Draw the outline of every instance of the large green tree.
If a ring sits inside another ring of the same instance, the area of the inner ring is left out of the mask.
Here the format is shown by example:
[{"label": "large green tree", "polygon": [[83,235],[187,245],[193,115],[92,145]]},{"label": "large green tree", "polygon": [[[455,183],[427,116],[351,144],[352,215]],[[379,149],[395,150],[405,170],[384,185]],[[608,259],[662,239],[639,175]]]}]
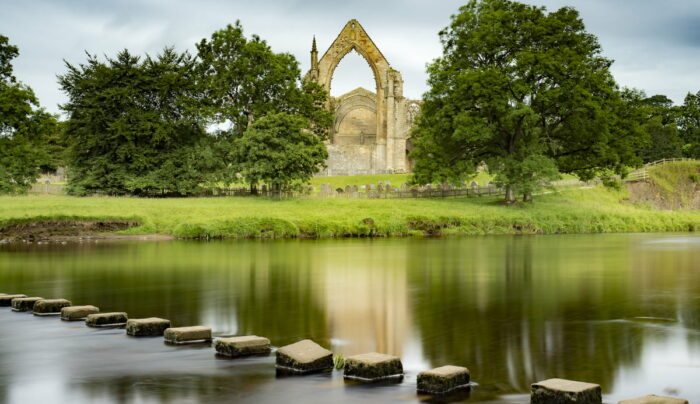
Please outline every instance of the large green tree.
[{"label": "large green tree", "polygon": [[58,77],[60,84],[69,101],[62,106],[68,117],[65,132],[69,145],[67,156],[69,165],[69,191],[76,194],[96,193],[149,195],[154,194],[188,195],[197,191],[206,181],[213,165],[212,140],[199,116],[199,103],[201,96],[197,84],[196,60],[187,53],[178,53],[167,47],[156,57],[139,58],[124,50],[115,57],[102,61],[90,54],[86,63],[78,65],[66,64],[68,72]]},{"label": "large green tree", "polygon": [[700,159],[700,90],[696,94],[688,93],[684,100],[683,104],[680,108],[679,124],[680,128],[680,135],[683,142],[682,150],[685,157]]},{"label": "large green tree", "polygon": [[531,6],[508,0],[472,0],[453,16],[450,25],[439,33],[444,53],[428,67],[430,89],[424,96],[421,114],[413,133],[415,168],[414,181],[423,183],[437,181],[461,182],[474,174],[477,166],[484,162],[506,190],[506,202],[514,202],[516,192],[521,192],[527,201],[536,189],[549,183],[559,172],[576,173],[582,178],[590,178],[604,168],[622,172],[626,165],[638,163],[637,144],[644,136],[623,100],[609,71],[611,61],[603,57],[597,39],[586,31],[577,11],[568,7],[549,13],[542,7]]},{"label": "large green tree", "polygon": [[47,113],[39,107],[39,102],[31,88],[17,81],[13,73],[12,60],[19,55],[19,49],[15,46],[10,44],[7,37],[0,35],[0,193],[25,193],[36,180],[42,170],[51,170],[53,158],[46,146],[48,138],[57,133],[57,121],[55,116]]},{"label": "large green tree", "polygon": [[308,120],[309,127],[320,139],[326,139],[333,116],[326,107],[327,94],[321,86],[314,82],[302,81],[298,62],[291,54],[274,52],[264,40],[254,34],[250,39],[245,37],[241,24],[238,22],[212,34],[210,39],[204,39],[197,45],[199,64],[199,77],[206,104],[203,111],[212,123],[230,125],[219,133],[219,148],[224,169],[220,180],[227,182],[235,182],[238,169],[235,165],[237,152],[233,148],[235,139],[241,137],[254,121],[266,115],[283,112],[304,117]]},{"label": "large green tree", "polygon": [[239,170],[246,182],[254,186],[263,183],[269,184],[273,190],[284,190],[296,183],[307,183],[313,175],[323,168],[327,155],[326,147],[320,138],[309,129],[309,120],[304,117],[283,112],[264,116],[252,123],[241,137],[234,139],[234,156]]}]

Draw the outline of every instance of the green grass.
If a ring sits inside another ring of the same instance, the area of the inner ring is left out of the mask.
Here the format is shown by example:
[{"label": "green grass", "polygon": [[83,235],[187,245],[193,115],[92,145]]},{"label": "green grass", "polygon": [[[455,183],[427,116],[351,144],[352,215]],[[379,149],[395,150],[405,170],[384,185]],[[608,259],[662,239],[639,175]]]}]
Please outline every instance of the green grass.
[{"label": "green grass", "polygon": [[137,220],[142,225],[125,231],[134,234],[157,233],[192,238],[234,237],[241,238],[397,236],[447,234],[531,234],[629,232],[694,231],[700,230],[700,211],[663,212],[619,202],[627,197],[626,192],[597,187],[588,189],[568,189],[558,193],[537,196],[533,204],[509,207],[502,206],[498,197],[449,198],[443,199],[387,199],[377,200],[334,198],[303,198],[277,201],[259,198],[193,198],[161,199],[97,197],[39,196],[0,197],[0,229],[12,223],[52,220],[105,220],[116,219]]},{"label": "green grass", "polygon": [[[367,175],[345,176],[316,177],[312,178],[311,183],[316,189],[320,188],[321,184],[331,184],[334,189],[339,188],[343,188],[347,185],[353,186],[355,185],[359,186],[371,184],[377,184],[380,180],[381,182],[390,181],[391,186],[399,188],[409,180],[411,174],[387,174],[383,175]],[[478,172],[476,178],[470,181],[476,181],[479,185],[483,186],[485,181],[488,183],[493,177],[485,172]]]}]

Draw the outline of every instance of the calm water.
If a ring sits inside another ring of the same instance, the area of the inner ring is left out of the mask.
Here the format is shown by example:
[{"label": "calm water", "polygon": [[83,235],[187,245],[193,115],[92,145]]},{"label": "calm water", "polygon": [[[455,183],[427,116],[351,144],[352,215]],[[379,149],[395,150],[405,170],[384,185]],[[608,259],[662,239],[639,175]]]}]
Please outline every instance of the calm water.
[{"label": "calm water", "polygon": [[205,346],[171,347],[158,338],[127,338],[122,330],[89,329],[82,324],[0,309],[0,403],[64,403],[258,402],[413,402],[430,399],[414,395],[417,372],[447,363],[468,366],[477,385],[470,393],[449,398],[453,401],[528,403],[529,383],[554,376],[602,384],[606,403],[651,393],[680,396],[700,403],[700,235],[624,235],[524,236],[418,239],[247,242],[124,242],[65,245],[0,246],[0,292],[68,298],[75,304],[95,304],[105,311],[127,311],[132,318],[154,316],[169,318],[175,326],[203,324],[213,328],[215,335],[255,334],[268,337],[276,347],[308,337],[345,355],[374,351],[401,355],[407,377],[399,384],[365,386],[344,383],[340,372],[300,377],[275,377],[274,356],[237,360],[215,359],[213,348]]}]

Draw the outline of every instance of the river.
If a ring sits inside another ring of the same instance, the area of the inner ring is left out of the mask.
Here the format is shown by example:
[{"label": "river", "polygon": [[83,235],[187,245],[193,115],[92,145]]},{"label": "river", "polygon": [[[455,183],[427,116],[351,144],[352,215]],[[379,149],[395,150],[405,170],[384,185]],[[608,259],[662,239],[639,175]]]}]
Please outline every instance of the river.
[{"label": "river", "polygon": [[126,311],[131,318],[155,316],[170,319],[174,326],[205,325],[212,328],[215,336],[253,334],[268,337],[276,348],[308,337],[344,356],[373,351],[401,356],[406,374],[402,383],[374,385],[345,383],[339,371],[300,377],[277,377],[273,356],[233,360],[216,358],[213,348],[205,345],[169,346],[159,338],[128,338],[122,329],[91,329],[80,323],[41,318],[0,307],[0,403],[57,403],[336,402],[419,402],[430,397],[415,395],[417,372],[449,363],[469,367],[475,385],[471,391],[447,398],[455,402],[528,403],[530,382],[558,377],[602,384],[605,403],[647,394],[680,396],[696,403],[700,401],[700,234],[613,234],[601,235],[500,236],[429,238],[269,241],[234,241],[92,242],[61,244],[15,244],[0,246],[0,292],[69,299],[75,304],[93,304],[105,311]]}]

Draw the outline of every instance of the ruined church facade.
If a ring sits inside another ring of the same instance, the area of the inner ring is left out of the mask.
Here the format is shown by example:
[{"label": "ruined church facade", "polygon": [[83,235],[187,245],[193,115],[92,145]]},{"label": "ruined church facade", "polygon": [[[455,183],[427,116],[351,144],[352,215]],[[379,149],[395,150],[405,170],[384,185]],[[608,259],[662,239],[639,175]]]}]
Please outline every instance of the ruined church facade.
[{"label": "ruined church facade", "polygon": [[400,72],[393,68],[357,20],[351,20],[345,26],[326,52],[319,60],[314,38],[311,53],[311,68],[305,77],[321,84],[329,95],[334,71],[342,59],[350,52],[354,50],[366,60],[372,71],[375,82],[375,92],[362,88],[358,88],[336,98],[330,98],[329,107],[333,109],[335,117],[327,147],[329,156],[326,169],[318,175],[354,175],[404,173],[411,171],[411,164],[407,155],[410,150],[410,129],[416,116],[420,110],[420,101],[406,99],[403,95],[403,80]]}]

